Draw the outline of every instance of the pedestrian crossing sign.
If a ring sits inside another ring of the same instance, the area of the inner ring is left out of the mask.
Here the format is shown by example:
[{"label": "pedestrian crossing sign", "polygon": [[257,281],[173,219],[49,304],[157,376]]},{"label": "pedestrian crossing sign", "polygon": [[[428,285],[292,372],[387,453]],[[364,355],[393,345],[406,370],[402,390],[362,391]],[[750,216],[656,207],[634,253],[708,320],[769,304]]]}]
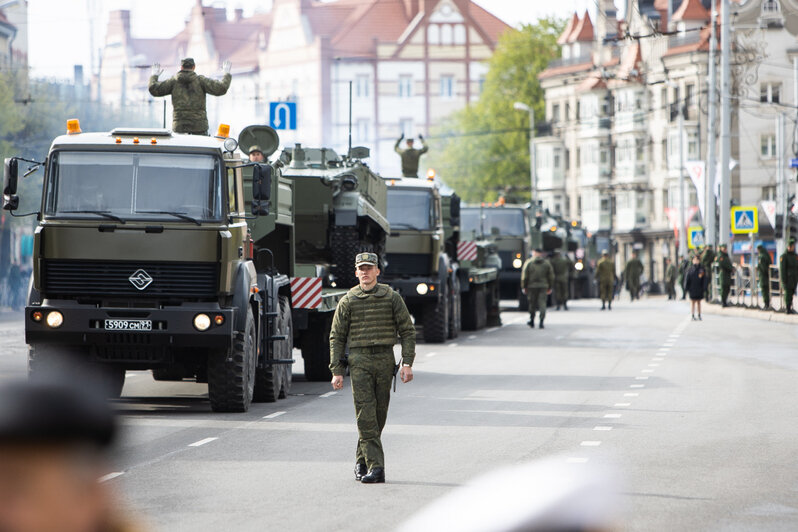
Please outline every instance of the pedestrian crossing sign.
[{"label": "pedestrian crossing sign", "polygon": [[705,242],[704,237],[704,231],[703,227],[699,226],[690,226],[687,231],[688,249],[698,249],[704,246]]},{"label": "pedestrian crossing sign", "polygon": [[737,206],[731,208],[732,233],[737,234],[741,234],[758,233],[758,208],[755,206]]}]

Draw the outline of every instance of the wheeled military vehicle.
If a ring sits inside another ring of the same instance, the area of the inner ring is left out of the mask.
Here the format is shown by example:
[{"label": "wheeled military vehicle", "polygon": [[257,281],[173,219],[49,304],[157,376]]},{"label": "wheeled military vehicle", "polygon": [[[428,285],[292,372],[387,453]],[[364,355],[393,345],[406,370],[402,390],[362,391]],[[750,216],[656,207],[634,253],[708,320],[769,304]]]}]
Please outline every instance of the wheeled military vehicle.
[{"label": "wheeled military vehicle", "polygon": [[[76,120],[68,123],[68,134],[55,138],[46,159],[42,202],[34,246],[34,270],[25,316],[26,341],[30,345],[29,366],[33,376],[79,359],[101,369],[112,397],[121,394],[126,369],[152,369],[157,379],[193,378],[208,383],[211,406],[215,411],[245,411],[253,401],[273,401],[288,393],[292,379],[293,309],[299,303],[294,281],[311,278],[313,303],[307,307],[317,314],[331,314],[343,291],[322,289],[321,267],[296,265],[293,250],[293,182],[280,176],[280,165],[254,165],[234,157],[237,142],[220,129],[219,137],[174,134],[164,129],[118,129],[103,133],[82,133]],[[13,210],[18,205],[17,184],[20,159],[6,159],[3,208]],[[253,175],[244,184],[244,170]]]},{"label": "wheeled military vehicle", "polygon": [[[496,291],[497,268],[486,264],[491,260],[489,248],[481,245],[476,257],[469,257],[467,266],[462,271],[456,255],[460,244],[459,227],[459,200],[456,196],[443,195],[435,181],[407,178],[388,180],[388,218],[392,229],[386,245],[386,265],[381,278],[402,295],[417,324],[421,325],[424,340],[431,343],[440,343],[456,336],[464,323],[467,328],[477,328],[477,324],[487,323],[489,311],[494,321],[498,319],[498,298],[488,300]],[[498,257],[493,254],[493,260],[498,263]],[[480,313],[478,317],[473,317],[472,312]]]}]

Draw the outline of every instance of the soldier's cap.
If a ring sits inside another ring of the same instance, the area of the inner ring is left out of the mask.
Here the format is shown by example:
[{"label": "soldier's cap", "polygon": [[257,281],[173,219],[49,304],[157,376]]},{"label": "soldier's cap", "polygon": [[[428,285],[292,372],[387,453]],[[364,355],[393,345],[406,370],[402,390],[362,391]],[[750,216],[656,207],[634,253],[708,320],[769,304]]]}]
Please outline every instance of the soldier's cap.
[{"label": "soldier's cap", "polygon": [[259,152],[262,154],[263,154],[263,150],[257,145],[252,145],[247,153],[250,154],[254,152]]},{"label": "soldier's cap", "polygon": [[0,445],[41,445],[52,446],[89,445],[99,450],[111,446],[116,432],[116,420],[104,397],[74,385],[59,381],[32,380],[12,382],[0,386]]},{"label": "soldier's cap", "polygon": [[789,245],[794,245],[796,243],[796,239],[794,238],[790,238],[788,242]]},{"label": "soldier's cap", "polygon": [[195,62],[193,58],[188,57],[181,60],[181,68],[191,68],[195,66]]},{"label": "soldier's cap", "polygon": [[727,248],[727,245],[724,243],[722,243],[717,247],[725,249]]},{"label": "soldier's cap", "polygon": [[601,253],[603,255],[609,255],[609,251],[607,249],[603,249]]},{"label": "soldier's cap", "polygon": [[543,249],[539,248],[535,248],[533,251],[536,253],[543,253]]},{"label": "soldier's cap", "polygon": [[368,252],[356,254],[355,262],[356,268],[363,264],[370,264],[374,266],[378,266],[378,258],[377,254]]},{"label": "soldier's cap", "polygon": [[766,249],[764,245],[760,244],[758,246],[757,244],[757,249],[760,250],[764,250]]}]

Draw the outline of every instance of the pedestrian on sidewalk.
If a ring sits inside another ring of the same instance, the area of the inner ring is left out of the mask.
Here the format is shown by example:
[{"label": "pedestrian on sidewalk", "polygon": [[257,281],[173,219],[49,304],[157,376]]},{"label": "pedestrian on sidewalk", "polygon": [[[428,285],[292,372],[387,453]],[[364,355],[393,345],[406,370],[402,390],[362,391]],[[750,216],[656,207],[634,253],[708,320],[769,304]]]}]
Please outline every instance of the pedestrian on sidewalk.
[{"label": "pedestrian on sidewalk", "polygon": [[544,258],[542,249],[535,249],[533,252],[533,257],[527,260],[522,267],[521,285],[523,293],[528,297],[528,308],[530,316],[528,324],[533,329],[536,311],[540,314],[539,328],[543,330],[546,312],[547,300],[547,295],[551,293],[555,278],[554,271],[550,263]]},{"label": "pedestrian on sidewalk", "polygon": [[712,301],[712,295],[711,290],[713,272],[712,266],[715,259],[715,253],[711,245],[706,245],[700,253],[700,262],[704,267],[707,279],[705,298],[710,302]]},{"label": "pedestrian on sidewalk", "polygon": [[666,290],[669,300],[676,299],[676,293],[675,286],[677,275],[676,267],[668,256],[665,259],[666,270],[665,271],[665,276]]},{"label": "pedestrian on sidewalk", "polygon": [[376,282],[380,273],[377,253],[358,253],[355,259],[358,284],[343,297],[336,308],[330,335],[332,386],[334,390],[342,390],[345,370],[344,355],[348,342],[349,348],[348,364],[350,372],[359,438],[356,453],[355,479],[363,483],[385,483],[384,453],[381,441],[381,434],[386,423],[392,382],[396,369],[393,346],[400,336],[402,358],[399,373],[403,384],[413,380],[412,366],[415,356],[415,328],[402,297],[387,285]]},{"label": "pedestrian on sidewalk", "polygon": [[789,238],[788,245],[786,252],[780,258],[779,264],[781,285],[785,300],[785,313],[790,314],[796,313],[792,307],[795,293],[798,282],[798,257],[795,253],[795,238]]},{"label": "pedestrian on sidewalk", "polygon": [[708,281],[707,273],[697,254],[693,259],[691,268],[688,270],[685,281],[685,288],[689,294],[691,302],[691,315],[693,320],[702,320],[701,313],[701,302],[705,295]]}]

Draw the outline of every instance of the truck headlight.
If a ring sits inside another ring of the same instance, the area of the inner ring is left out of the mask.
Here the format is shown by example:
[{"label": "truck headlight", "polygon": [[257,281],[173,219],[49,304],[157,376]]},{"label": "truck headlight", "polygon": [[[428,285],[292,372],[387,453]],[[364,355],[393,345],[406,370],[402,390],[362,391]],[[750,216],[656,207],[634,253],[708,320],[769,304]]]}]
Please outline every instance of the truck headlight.
[{"label": "truck headlight", "polygon": [[206,314],[202,313],[195,316],[193,322],[194,327],[199,331],[206,331],[210,327],[211,323],[211,318]]},{"label": "truck headlight", "polygon": [[579,262],[577,262],[574,267],[577,271],[582,271],[584,267],[583,263]]},{"label": "truck headlight", "polygon": [[46,318],[46,322],[49,327],[54,329],[60,327],[63,323],[64,319],[62,314],[58,311],[52,311],[48,313]]},{"label": "truck headlight", "polygon": [[513,264],[512,262],[514,268],[519,269],[522,267],[523,263],[521,259],[519,258],[517,258],[513,260]]},{"label": "truck headlight", "polygon": [[416,290],[418,294],[423,296],[423,295],[427,294],[428,290],[428,288],[426,284],[425,283],[421,283],[417,285]]}]

